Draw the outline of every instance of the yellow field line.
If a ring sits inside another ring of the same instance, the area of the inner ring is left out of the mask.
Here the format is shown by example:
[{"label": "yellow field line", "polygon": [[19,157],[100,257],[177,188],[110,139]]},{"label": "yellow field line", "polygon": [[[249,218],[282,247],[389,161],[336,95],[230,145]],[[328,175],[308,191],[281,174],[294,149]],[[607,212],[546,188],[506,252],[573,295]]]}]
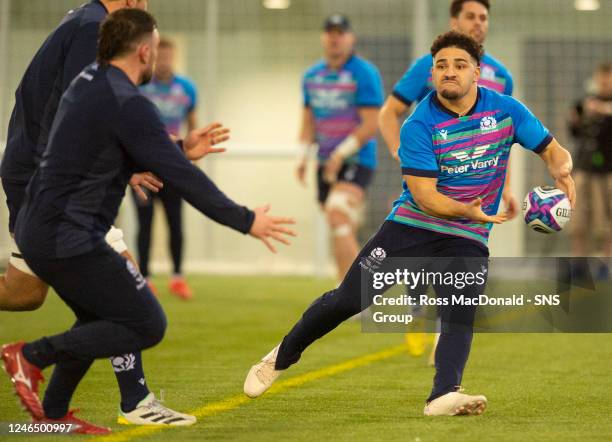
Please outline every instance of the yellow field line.
[{"label": "yellow field line", "polygon": [[[316,370],[275,383],[266,394],[267,396],[317,380],[329,377],[398,355],[406,351],[404,344],[384,350],[352,359]],[[189,413],[200,419],[235,409],[253,400],[242,394],[230,397],[201,407]],[[107,436],[101,437],[96,440],[107,442],[126,442],[134,439],[151,435],[172,428],[168,426],[139,426]]]}]

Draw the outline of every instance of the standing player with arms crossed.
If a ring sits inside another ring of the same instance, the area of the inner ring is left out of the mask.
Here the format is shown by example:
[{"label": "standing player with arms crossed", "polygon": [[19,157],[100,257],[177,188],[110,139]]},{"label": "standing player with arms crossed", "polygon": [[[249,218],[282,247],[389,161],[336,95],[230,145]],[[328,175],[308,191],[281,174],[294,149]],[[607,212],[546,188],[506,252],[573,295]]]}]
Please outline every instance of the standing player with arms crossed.
[{"label": "standing player with arms crossed", "polygon": [[[61,96],[81,70],[94,61],[96,56],[99,24],[109,13],[126,8],[147,9],[148,0],[92,0],[79,8],[70,11],[55,30],[47,38],[30,63],[16,92],[16,102],[9,125],[7,146],[1,165],[2,184],[7,197],[7,204],[9,211],[9,231],[12,239],[18,213],[24,201],[26,187],[39,164],[47,145]],[[115,355],[111,359],[121,394],[119,420],[126,424],[155,424],[152,419],[142,419],[140,415],[151,414],[147,411],[153,406],[159,413],[178,418],[169,425],[182,425],[195,422],[195,417],[176,412],[158,403],[147,387],[140,352]],[[6,275],[0,278],[0,310],[26,311],[38,309],[45,300],[48,290],[48,284],[36,276],[25,262],[17,246],[13,243]],[[141,186],[155,192],[162,185],[152,174],[139,173],[133,175],[130,181],[133,190],[146,199]],[[123,239],[122,230],[112,227],[106,235],[107,242],[126,258],[132,260]],[[8,368],[16,363],[16,347],[10,346],[2,350],[2,356]],[[53,404],[53,390],[45,398]],[[42,379],[35,379],[34,386]]]},{"label": "standing player with arms crossed", "polygon": [[[392,156],[399,161],[397,149],[400,144],[400,126],[399,119],[403,116],[413,103],[418,103],[433,90],[431,70],[433,65],[433,59],[431,54],[425,54],[414,62],[395,86],[391,95],[386,99],[379,116],[379,126],[388,148]],[[450,29],[464,33],[472,37],[480,44],[484,44],[489,28],[489,16],[490,4],[489,0],[452,0],[450,7]],[[513,79],[506,67],[487,52],[484,53],[481,64],[481,75],[478,84],[504,94],[512,96],[513,88]],[[518,203],[511,190],[508,169],[508,175],[502,196],[509,219],[514,218],[518,214],[519,208]],[[425,351],[426,341],[424,334],[411,332],[406,335],[406,340],[409,352],[417,357]],[[429,361],[432,366],[439,332],[435,338]]]},{"label": "standing player with arms crossed", "polygon": [[325,59],[306,70],[303,80],[304,105],[300,138],[305,153],[297,168],[298,179],[304,184],[310,147],[315,143],[318,147],[318,169],[317,174],[318,200],[325,211],[333,238],[333,246],[339,279],[343,278],[359,250],[357,231],[361,221],[366,187],[371,181],[376,163],[376,135],[378,110],[383,100],[382,81],[378,70],[373,64],[354,54],[355,37],[347,17],[335,14],[326,19],[322,37]]},{"label": "standing player with arms crossed", "polygon": [[[453,260],[453,270],[479,272],[488,265],[487,241],[492,224],[504,222],[507,218],[506,214],[497,215],[510,149],[515,141],[539,155],[546,164],[556,186],[567,194],[574,207],[576,190],[570,174],[572,167],[571,156],[521,102],[478,85],[482,47],[467,35],[451,31],[438,37],[432,45],[431,52],[434,62],[432,77],[435,90],[426,97],[402,126],[399,154],[404,179],[403,192],[387,219],[362,250],[339,287],[316,299],[278,346],[251,368],[245,381],[244,392],[251,397],[261,396],[282,372],[298,361],[306,348],[350,317],[369,306],[361,303],[361,273],[369,268],[367,259],[375,249],[383,249],[387,257],[471,258]],[[475,306],[452,306],[440,306],[442,329],[435,357],[436,369],[432,390],[426,402],[424,414],[429,416],[482,414],[488,402],[483,395],[474,396],[463,393],[460,387],[472,340]],[[438,297],[447,299],[458,293],[473,299],[483,292],[470,286],[458,291],[451,287],[435,286]],[[483,151],[482,159],[473,165],[465,161],[466,152]],[[439,136],[441,130],[446,131],[447,137]]]},{"label": "standing player with arms crossed", "polygon": [[[294,233],[281,225],[292,220],[267,216],[267,207],[251,210],[237,205],[220,192],[204,173],[193,165],[170,139],[153,104],[140,94],[137,87],[151,78],[159,37],[153,17],[139,9],[122,9],[109,16],[102,25],[98,53],[99,64],[93,64],[81,73],[64,94],[50,133],[49,145],[28,187],[28,193],[16,224],[15,238],[27,263],[38,276],[52,287],[74,312],[77,318],[75,326],[64,333],[28,343],[15,343],[4,347],[5,367],[21,400],[37,422],[75,423],[75,431],[93,434],[109,431],[75,418],[68,408],[75,389],[95,359],[137,353],[158,343],[165,333],[166,321],[162,309],[135,266],[110,248],[103,239],[117,213],[129,178],[135,170],[150,170],[177,188],[184,198],[212,219],[260,239],[272,250],[271,238],[287,243],[284,235]],[[212,151],[212,145],[227,139],[226,132],[215,125],[191,132],[183,143],[188,159],[195,160]],[[191,424],[196,420],[170,413],[151,396],[139,414],[138,419],[150,419],[156,424]],[[38,397],[38,385],[42,369],[55,365],[42,408]]]}]

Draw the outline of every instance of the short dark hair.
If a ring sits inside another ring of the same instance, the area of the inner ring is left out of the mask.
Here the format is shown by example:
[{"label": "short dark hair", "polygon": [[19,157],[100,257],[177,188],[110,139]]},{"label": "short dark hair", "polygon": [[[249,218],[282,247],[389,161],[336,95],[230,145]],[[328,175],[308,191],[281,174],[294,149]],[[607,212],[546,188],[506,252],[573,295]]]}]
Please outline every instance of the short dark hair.
[{"label": "short dark hair", "polygon": [[460,13],[463,7],[463,4],[469,1],[475,1],[479,3],[485,7],[489,11],[491,6],[489,0],[452,0],[450,7],[450,17],[457,17]]},{"label": "short dark hair", "polygon": [[438,36],[434,41],[431,47],[431,54],[434,58],[439,51],[445,48],[454,47],[462,49],[469,53],[472,58],[480,65],[480,61],[484,53],[482,45],[468,35],[457,31],[450,31]]},{"label": "short dark hair", "polygon": [[133,50],[135,44],[140,42],[146,35],[150,34],[156,29],[157,25],[155,18],[147,12],[139,9],[125,8],[114,12],[106,17],[101,25],[99,34],[97,60],[98,64],[108,64],[111,60],[121,56]]},{"label": "short dark hair", "polygon": [[599,73],[604,74],[608,74],[612,72],[612,61],[603,61],[605,62],[601,62],[597,65],[596,72]]},{"label": "short dark hair", "polygon": [[175,47],[175,43],[171,40],[167,38],[162,37],[160,40],[158,47],[160,49],[174,49]]}]

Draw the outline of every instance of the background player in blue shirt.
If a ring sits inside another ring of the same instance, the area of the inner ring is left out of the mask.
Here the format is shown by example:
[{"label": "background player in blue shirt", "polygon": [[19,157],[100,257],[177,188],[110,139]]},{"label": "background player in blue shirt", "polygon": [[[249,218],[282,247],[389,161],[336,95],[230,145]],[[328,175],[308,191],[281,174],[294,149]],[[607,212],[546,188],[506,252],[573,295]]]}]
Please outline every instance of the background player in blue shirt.
[{"label": "background player in blue shirt", "polygon": [[[197,99],[196,87],[191,80],[174,72],[175,54],[175,43],[162,37],[158,50],[158,55],[153,79],[147,84],[141,87],[141,92],[155,104],[169,133],[178,138],[184,123],[188,133],[197,128],[197,117],[196,113]],[[169,243],[173,266],[173,276],[170,281],[169,288],[171,293],[183,299],[188,299],[192,297],[192,291],[182,275],[183,235],[182,216],[182,200],[176,190],[170,185],[165,185],[159,192],[144,200],[134,193],[134,199],[137,210],[139,227],[137,237],[139,264],[141,272],[144,277],[149,278],[149,256],[151,241],[151,233],[154,210],[154,200],[158,197],[161,201],[165,211],[169,229],[170,239]],[[149,281],[153,291],[156,291]]]},{"label": "background player in blue shirt", "polygon": [[[74,312],[78,322],[69,331],[28,343],[16,343],[2,347],[5,366],[19,396],[37,422],[66,422],[72,419],[68,407],[73,393],[95,359],[139,352],[158,343],[165,333],[166,320],[161,307],[135,266],[110,248],[103,239],[118,212],[129,178],[135,170],[150,170],[175,187],[188,202],[214,220],[261,240],[272,250],[271,238],[287,244],[286,236],[294,233],[282,225],[292,220],[267,216],[268,206],[252,210],[231,201],[190,160],[196,160],[213,150],[212,145],[227,139],[227,133],[216,124],[190,133],[183,143],[184,152],[172,142],[154,105],[140,93],[137,86],[151,79],[159,39],[154,18],[146,12],[135,9],[124,9],[111,14],[101,26],[97,62],[79,74],[63,96],[51,130],[48,148],[28,187],[27,196],[16,223],[16,240],[32,270],[50,285]],[[190,425],[196,420],[191,417],[170,414],[152,396],[140,419],[150,418],[156,424]],[[52,365],[55,370],[45,394],[44,411],[40,405],[37,393],[41,370]],[[127,361],[121,368],[128,369],[132,361]],[[94,432],[106,429],[88,427]]]},{"label": "background player in blue shirt", "polygon": [[[576,199],[574,184],[571,176],[572,160],[570,155],[522,103],[510,97],[477,85],[480,73],[481,45],[465,34],[451,31],[438,37],[432,45],[434,91],[423,100],[402,127],[399,152],[404,180],[403,192],[386,221],[365,246],[338,288],[326,293],[313,302],[279,345],[249,370],[243,390],[252,398],[264,393],[284,370],[297,362],[307,347],[353,315],[368,307],[375,295],[382,293],[391,286],[368,290],[369,298],[362,303],[362,272],[374,272],[390,257],[416,257],[428,271],[487,273],[488,259],[487,237],[492,224],[504,222],[508,216],[497,212],[509,151],[515,141],[538,154],[546,164],[556,186],[567,194],[573,207]],[[471,345],[475,306],[454,304],[438,306],[442,322],[442,330],[437,350],[433,386],[424,410],[424,415],[475,415],[484,412],[488,400],[482,395],[471,396],[461,391],[460,386]],[[484,292],[484,284],[467,286],[461,289],[452,286],[433,284],[437,297],[448,300],[459,295],[474,299]],[[384,269],[393,272],[397,269],[391,265]]]},{"label": "background player in blue shirt", "polygon": [[[394,87],[392,94],[387,98],[381,110],[379,118],[381,131],[390,152],[394,158],[398,159],[397,151],[399,144],[400,123],[399,118],[403,116],[412,104],[421,101],[433,88],[431,71],[433,64],[433,57],[428,53],[415,60]],[[489,29],[489,13],[490,5],[488,0],[453,0],[450,7],[450,28],[469,35],[483,45]],[[482,73],[479,84],[490,88],[506,95],[512,95],[513,89],[513,81],[510,72],[498,61],[486,52],[482,61]]]},{"label": "background player in blue shirt", "polygon": [[359,250],[356,234],[362,217],[365,190],[371,181],[376,163],[376,136],[378,110],[383,100],[382,81],[378,70],[373,64],[354,54],[355,37],[347,17],[335,13],[326,19],[321,39],[324,51],[324,59],[309,68],[303,76],[304,107],[299,141],[303,145],[304,155],[297,168],[297,174],[300,181],[304,184],[310,145],[316,144],[318,164],[317,176],[318,200],[325,211],[333,236],[333,246],[339,279],[342,279]]},{"label": "background player in blue shirt", "polygon": [[[96,56],[99,24],[111,12],[125,8],[146,9],[148,1],[144,0],[93,0],[76,9],[69,11],[59,25],[47,38],[30,63],[15,93],[15,104],[9,125],[7,146],[1,165],[2,185],[7,197],[7,205],[9,209],[9,232],[13,235],[18,214],[24,202],[27,185],[38,166],[51,134],[51,129],[62,94],[82,69],[95,60]],[[41,306],[48,292],[48,284],[37,277],[24,260],[17,246],[13,243],[6,276],[0,278],[0,310],[33,310]],[[115,355],[111,360],[121,391],[121,408],[125,422],[143,424],[142,420],[134,418],[141,403],[150,393],[146,383],[140,353]],[[142,193],[141,185],[156,191],[160,183],[151,175],[135,173],[130,182],[134,190]],[[112,228],[106,235],[106,239],[116,251],[131,260],[119,229]],[[49,392],[47,405],[48,409],[63,408],[62,401],[53,401],[53,392]],[[179,414],[167,408],[165,412]]]}]

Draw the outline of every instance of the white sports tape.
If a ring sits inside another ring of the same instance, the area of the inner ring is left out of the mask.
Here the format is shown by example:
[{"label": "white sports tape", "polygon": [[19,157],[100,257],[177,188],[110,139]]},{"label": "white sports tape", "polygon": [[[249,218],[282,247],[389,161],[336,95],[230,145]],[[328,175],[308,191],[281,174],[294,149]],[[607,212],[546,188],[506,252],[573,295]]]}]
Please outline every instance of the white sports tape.
[{"label": "white sports tape", "polygon": [[317,144],[313,142],[303,142],[303,141],[299,143],[299,155],[300,159],[309,159],[317,148]]},{"label": "white sports tape", "polygon": [[363,204],[361,204],[357,207],[351,206],[350,202],[352,195],[346,192],[338,191],[334,191],[330,193],[325,205],[327,210],[337,210],[345,214],[354,225],[358,225],[361,223],[363,212]]},{"label": "white sports tape", "polygon": [[351,156],[360,150],[360,145],[359,141],[355,135],[351,134],[344,139],[336,148],[334,153],[341,155],[345,159]]},{"label": "white sports tape", "polygon": [[352,234],[353,230],[350,224],[343,224],[333,229],[333,234],[335,237],[339,237],[348,236]]},{"label": "white sports tape", "polygon": [[107,233],[105,237],[106,242],[118,253],[124,253],[128,248],[126,244],[123,240],[123,234],[122,230],[115,227],[112,225],[110,229]]},{"label": "white sports tape", "polygon": [[24,273],[28,274],[32,276],[36,276],[33,271],[29,268],[15,242],[13,237],[11,235],[9,242],[9,248],[10,252],[9,263],[15,268]]}]

